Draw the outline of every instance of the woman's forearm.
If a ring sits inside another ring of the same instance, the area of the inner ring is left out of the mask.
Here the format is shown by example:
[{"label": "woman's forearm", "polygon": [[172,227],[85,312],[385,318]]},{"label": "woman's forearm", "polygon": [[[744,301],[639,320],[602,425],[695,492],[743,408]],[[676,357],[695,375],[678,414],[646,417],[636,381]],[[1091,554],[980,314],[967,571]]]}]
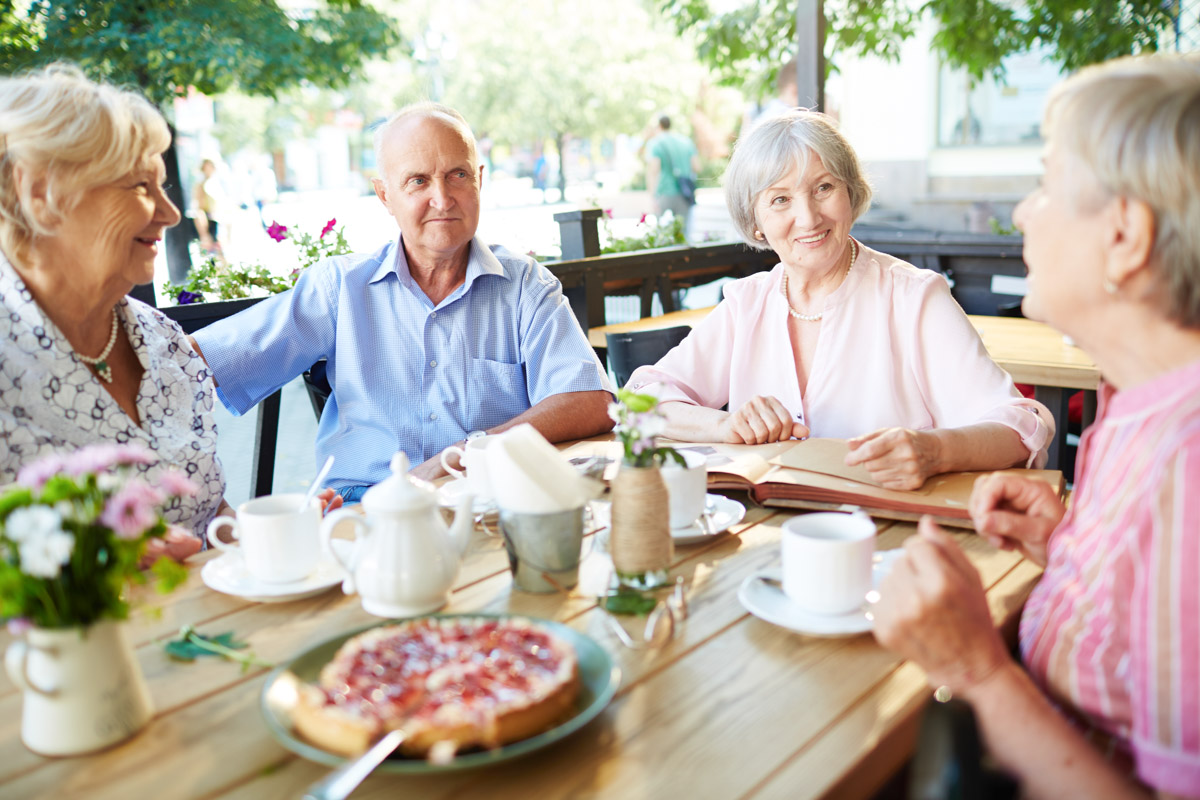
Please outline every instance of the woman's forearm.
[{"label": "woman's forearm", "polygon": [[1091,798],[1146,798],[1152,795],[1116,770],[1051,705],[1025,672],[1015,662],[1010,662],[963,696],[974,708],[984,741],[989,751],[1004,769],[1018,778],[1026,796],[1038,798],[1086,797]]},{"label": "woman's forearm", "polygon": [[938,444],[937,469],[929,474],[981,470],[993,470],[1025,465],[1031,455],[1016,430],[996,422],[987,422],[956,428],[935,429],[923,432],[933,437]]},{"label": "woman's forearm", "polygon": [[666,421],[665,436],[679,441],[694,442],[715,442],[722,441],[720,427],[729,416],[729,412],[677,401],[662,403],[659,407]]}]

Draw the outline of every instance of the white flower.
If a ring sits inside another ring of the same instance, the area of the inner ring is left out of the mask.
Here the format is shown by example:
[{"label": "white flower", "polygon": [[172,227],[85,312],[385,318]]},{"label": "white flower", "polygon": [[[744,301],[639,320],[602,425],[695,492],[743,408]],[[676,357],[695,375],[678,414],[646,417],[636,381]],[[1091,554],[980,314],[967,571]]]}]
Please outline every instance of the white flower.
[{"label": "white flower", "polygon": [[622,412],[624,408],[620,403],[609,403],[607,409],[609,417],[616,423],[622,423]]},{"label": "white flower", "polygon": [[58,530],[28,539],[21,543],[19,550],[20,554],[22,571],[31,576],[52,579],[59,575],[62,565],[69,561],[73,549],[75,537],[71,534]]},{"label": "white flower", "polygon": [[111,492],[121,487],[124,481],[121,476],[108,472],[96,474],[97,487],[101,490],[107,492]]},{"label": "white flower", "polygon": [[19,543],[32,539],[40,538],[50,534],[62,532],[62,517],[58,511],[50,507],[37,505],[15,509],[8,517],[5,524],[6,531],[8,538],[15,542]]}]

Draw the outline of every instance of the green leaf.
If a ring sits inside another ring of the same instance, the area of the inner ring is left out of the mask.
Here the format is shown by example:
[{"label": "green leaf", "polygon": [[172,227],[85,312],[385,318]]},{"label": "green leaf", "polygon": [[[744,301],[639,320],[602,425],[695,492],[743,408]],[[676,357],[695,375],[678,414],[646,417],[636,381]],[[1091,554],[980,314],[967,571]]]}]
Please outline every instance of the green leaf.
[{"label": "green leaf", "polygon": [[653,395],[636,393],[625,389],[619,389],[617,393],[618,401],[626,406],[631,412],[638,413],[644,413],[653,410],[657,404],[657,400]]},{"label": "green leaf", "polygon": [[618,614],[630,614],[642,616],[649,614],[659,602],[656,598],[629,587],[622,586],[602,599],[604,608],[610,612]]},{"label": "green leaf", "polygon": [[191,662],[200,656],[228,657],[226,654],[212,647],[214,645],[227,650],[242,650],[248,647],[247,643],[235,640],[233,631],[214,636],[207,636],[198,633],[193,630],[189,630],[185,633],[181,631],[180,637],[166,642],[165,649],[168,656],[175,660],[187,662]]}]

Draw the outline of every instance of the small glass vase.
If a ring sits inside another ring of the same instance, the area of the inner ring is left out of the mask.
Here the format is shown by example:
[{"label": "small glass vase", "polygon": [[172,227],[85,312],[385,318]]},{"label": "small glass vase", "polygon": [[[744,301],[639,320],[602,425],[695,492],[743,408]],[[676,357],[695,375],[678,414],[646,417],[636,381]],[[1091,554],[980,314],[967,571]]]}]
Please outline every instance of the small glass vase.
[{"label": "small glass vase", "polygon": [[652,589],[669,583],[669,572],[674,553],[669,524],[669,504],[667,490],[658,467],[633,467],[622,463],[612,484],[612,510],[609,548],[619,584],[639,589]]}]

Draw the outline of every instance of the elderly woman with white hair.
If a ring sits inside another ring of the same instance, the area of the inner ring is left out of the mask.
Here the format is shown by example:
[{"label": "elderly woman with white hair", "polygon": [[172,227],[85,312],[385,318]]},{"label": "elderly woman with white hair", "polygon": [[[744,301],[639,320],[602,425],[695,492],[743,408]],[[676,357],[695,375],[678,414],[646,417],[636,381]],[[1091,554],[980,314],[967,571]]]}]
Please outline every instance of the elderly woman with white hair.
[{"label": "elderly woman with white hair", "polygon": [[1055,427],[1046,407],[1021,397],[1008,375],[989,358],[975,329],[952,297],[945,278],[859,244],[850,235],[851,226],[870,205],[871,191],[852,148],[826,115],[797,109],[759,122],[737,145],[725,177],[726,199],[736,226],[751,247],[775,250],[782,262],[773,269],[726,285],[724,301],[679,345],[654,365],[640,368],[631,375],[629,387],[657,395],[667,422],[666,435],[681,440],[756,444],[810,436],[848,438],[851,450],[846,463],[863,465],[888,488],[915,489],[934,473],[1042,464]]},{"label": "elderly woman with white hair", "polygon": [[134,285],[152,281],[157,250],[166,229],[178,223],[181,215],[165,194],[163,154],[171,140],[161,115],[141,96],[89,80],[73,67],[59,65],[0,82],[0,323],[0,484],[13,481],[22,465],[43,456],[102,442],[139,445],[157,454],[160,463],[182,470],[200,490],[195,496],[176,499],[163,513],[175,528],[166,539],[169,552],[178,558],[200,549],[204,528],[222,505],[225,480],[216,452],[212,378],[178,326],[152,307],[126,296]]},{"label": "elderly woman with white hair", "polygon": [[875,614],[878,641],[922,665],[932,685],[943,685],[972,706],[994,758],[1018,777],[1031,797],[1145,797],[1149,790],[1164,796],[1200,797],[1200,219],[1200,57],[1159,56],[1119,60],[1084,70],[1052,91],[1045,114],[1044,181],[1019,206],[1013,219],[1022,230],[1031,287],[1023,310],[1070,335],[1094,358],[1104,377],[1097,420],[1082,436],[1074,495],[1068,511],[1053,494],[1016,475],[992,476],[976,485],[969,507],[978,532],[1000,545],[1017,548],[1046,569],[1022,611],[1020,645],[1024,669],[1012,659],[992,624],[979,577],[953,541],[925,519],[884,582]]}]

